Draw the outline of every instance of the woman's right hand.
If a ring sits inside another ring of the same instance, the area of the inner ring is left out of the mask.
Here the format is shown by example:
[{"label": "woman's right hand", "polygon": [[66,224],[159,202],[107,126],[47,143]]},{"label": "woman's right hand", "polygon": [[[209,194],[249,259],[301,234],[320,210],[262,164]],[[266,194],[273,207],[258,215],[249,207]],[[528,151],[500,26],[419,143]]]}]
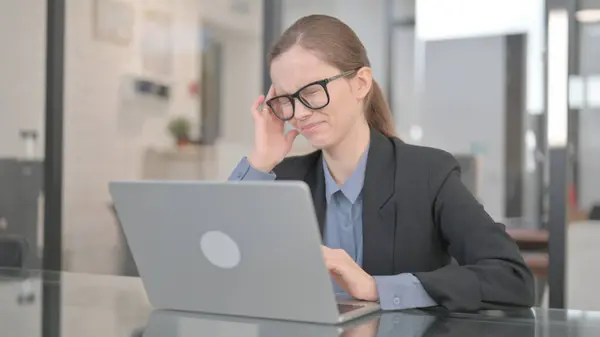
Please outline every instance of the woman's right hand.
[{"label": "woman's right hand", "polygon": [[266,97],[263,95],[259,96],[252,105],[252,115],[254,123],[254,148],[248,159],[253,168],[265,172],[269,172],[284,159],[291,149],[293,143],[299,132],[293,129],[284,135],[284,122],[273,115],[270,108],[264,103],[271,97],[275,96],[275,89],[271,87]]}]

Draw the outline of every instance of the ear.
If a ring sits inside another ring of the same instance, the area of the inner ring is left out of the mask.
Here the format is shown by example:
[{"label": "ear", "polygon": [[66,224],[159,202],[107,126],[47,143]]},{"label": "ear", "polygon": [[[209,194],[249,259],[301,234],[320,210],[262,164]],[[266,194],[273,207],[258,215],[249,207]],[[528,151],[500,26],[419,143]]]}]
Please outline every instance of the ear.
[{"label": "ear", "polygon": [[356,75],[353,79],[354,94],[357,100],[364,100],[370,91],[373,83],[372,72],[371,68],[367,67],[363,67],[359,69]]}]

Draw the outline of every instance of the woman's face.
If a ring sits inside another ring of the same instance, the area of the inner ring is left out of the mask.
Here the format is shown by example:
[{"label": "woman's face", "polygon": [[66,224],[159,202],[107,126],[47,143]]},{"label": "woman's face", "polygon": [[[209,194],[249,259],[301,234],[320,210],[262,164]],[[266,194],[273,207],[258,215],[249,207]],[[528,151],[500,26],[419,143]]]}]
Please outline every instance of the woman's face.
[{"label": "woman's face", "polygon": [[289,122],[296,129],[316,148],[323,149],[333,146],[343,139],[357,124],[364,122],[364,116],[363,112],[364,100],[370,89],[372,81],[370,69],[366,67],[351,72],[345,76],[340,76],[323,85],[315,82],[333,78],[344,73],[335,67],[323,61],[313,53],[299,46],[295,46],[272,61],[270,70],[273,85],[276,92],[274,96],[298,94],[299,98],[293,98],[293,104],[289,98],[279,99],[272,106],[289,116],[293,115]]}]

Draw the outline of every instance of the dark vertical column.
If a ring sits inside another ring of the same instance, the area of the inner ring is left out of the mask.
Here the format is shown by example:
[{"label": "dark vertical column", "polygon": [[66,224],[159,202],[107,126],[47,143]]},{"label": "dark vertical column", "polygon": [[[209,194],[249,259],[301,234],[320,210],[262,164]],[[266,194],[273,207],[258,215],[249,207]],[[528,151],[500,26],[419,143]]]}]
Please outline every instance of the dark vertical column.
[{"label": "dark vertical column", "polygon": [[[575,196],[579,201],[580,184],[579,171],[580,167],[579,163],[580,145],[580,123],[581,109],[569,109],[569,120],[568,124],[569,142],[568,153],[567,151],[569,165],[570,183],[575,188]],[[575,18],[575,14],[580,8],[581,0],[569,0],[570,19],[569,26],[569,75],[581,76],[581,49],[580,26]]]},{"label": "dark vertical column", "polygon": [[568,79],[574,72],[576,65],[573,61],[578,52],[572,42],[576,39],[574,14],[577,6],[576,0],[547,0],[546,7],[546,21],[547,25],[546,34],[546,79],[547,83],[546,96],[547,126],[549,165],[548,206],[548,219],[547,226],[549,233],[549,273],[548,277],[549,293],[549,307],[554,308],[565,308],[566,300],[565,288],[566,288],[568,207],[567,196],[571,169],[569,159],[569,149],[572,142],[569,124]]},{"label": "dark vertical column", "polygon": [[263,61],[263,93],[266,94],[271,86],[270,72],[269,71],[268,56],[270,49],[273,44],[279,37],[283,30],[282,28],[283,14],[283,0],[263,0],[263,53],[262,57]]},{"label": "dark vertical column", "polygon": [[505,119],[505,142],[504,146],[505,160],[505,218],[521,218],[523,214],[523,192],[525,148],[525,137],[526,99],[526,52],[527,40],[524,34],[509,35],[505,38],[506,62],[505,68],[506,76],[504,121]]},{"label": "dark vertical column", "polygon": [[44,181],[45,199],[44,222],[44,248],[43,269],[48,270],[61,270],[62,254],[62,175],[63,153],[63,113],[64,71],[64,44],[65,22],[65,0],[47,0],[47,43],[46,74],[46,96],[45,109],[46,127]]},{"label": "dark vertical column", "polygon": [[[386,0],[385,5],[385,16],[386,38],[386,43],[385,47],[386,53],[385,59],[386,65],[386,69],[388,74],[385,85],[385,88],[382,88],[387,99],[389,105],[392,105],[393,100],[393,74],[394,76],[393,67],[393,45],[394,23],[394,0]],[[394,112],[392,110],[392,115]]]},{"label": "dark vertical column", "polygon": [[[46,70],[46,86],[45,121],[46,127],[44,181],[45,204],[44,215],[44,239],[43,270],[61,271],[62,267],[62,174],[63,152],[63,113],[64,67],[65,13],[65,0],[47,0]],[[44,277],[42,302],[42,336],[47,337],[60,337],[60,283],[55,276],[51,283]]]},{"label": "dark vertical column", "polygon": [[[548,175],[547,174],[547,169],[549,164],[546,159],[548,154],[547,139],[548,139],[547,132],[547,115],[542,113],[538,115],[532,116],[534,122],[536,137],[536,143],[538,146],[539,153],[536,153],[537,172],[536,176],[537,184],[536,194],[537,200],[537,213],[540,224],[539,229],[547,230],[547,204],[546,206],[547,196],[546,183]],[[546,83],[545,69],[542,82]],[[543,90],[545,96],[546,89],[545,87]]]},{"label": "dark vertical column", "polygon": [[567,172],[567,148],[550,147],[549,152],[550,177],[549,196],[548,226],[549,234],[549,272],[548,276],[549,296],[549,308],[565,308],[566,298],[565,292],[566,284],[566,252],[567,244],[566,240],[567,218],[566,202]]}]

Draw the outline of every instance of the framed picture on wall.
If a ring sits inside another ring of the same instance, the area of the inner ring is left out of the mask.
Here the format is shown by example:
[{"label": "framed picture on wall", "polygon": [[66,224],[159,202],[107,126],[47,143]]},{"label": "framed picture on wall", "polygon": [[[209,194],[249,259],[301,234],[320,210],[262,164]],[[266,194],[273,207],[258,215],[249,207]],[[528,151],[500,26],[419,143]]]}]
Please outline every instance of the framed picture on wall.
[{"label": "framed picture on wall", "polygon": [[161,78],[171,78],[173,70],[173,47],[173,19],[171,13],[151,10],[145,10],[141,18],[141,62],[144,73],[153,76],[158,76]]},{"label": "framed picture on wall", "polygon": [[93,29],[93,35],[96,40],[102,41],[124,46],[128,46],[133,39],[135,14],[131,3],[117,0],[94,0],[92,17]]}]

